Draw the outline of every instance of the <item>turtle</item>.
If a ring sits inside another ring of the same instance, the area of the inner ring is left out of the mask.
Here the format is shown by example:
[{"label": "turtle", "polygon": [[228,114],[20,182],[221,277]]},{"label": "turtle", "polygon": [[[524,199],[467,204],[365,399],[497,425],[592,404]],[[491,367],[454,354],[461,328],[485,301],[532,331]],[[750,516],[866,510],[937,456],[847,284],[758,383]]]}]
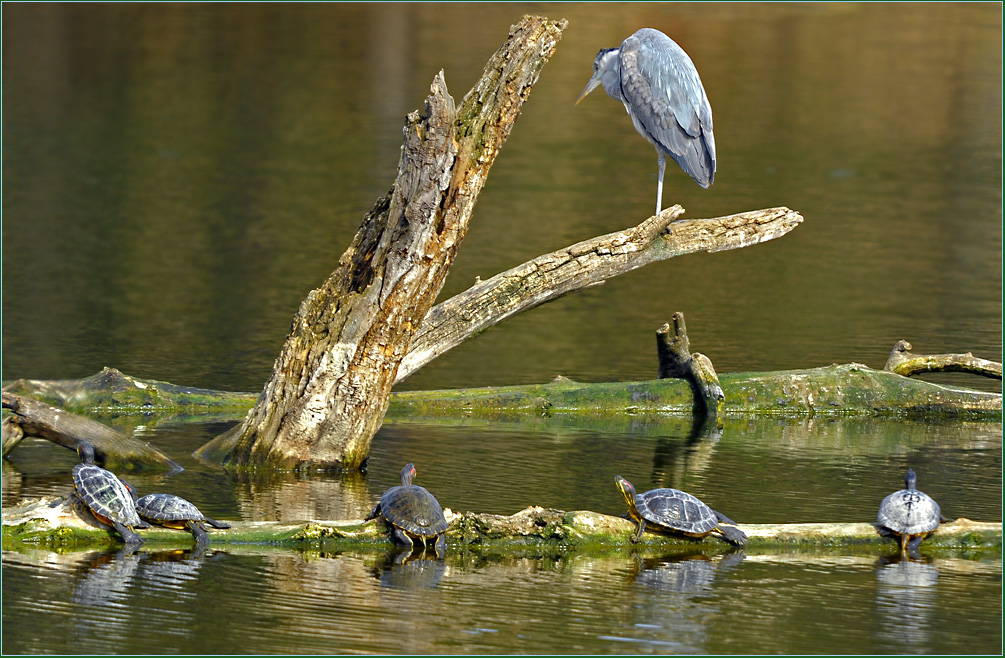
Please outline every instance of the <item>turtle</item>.
[{"label": "turtle", "polygon": [[94,448],[89,444],[81,441],[77,450],[82,462],[74,466],[72,476],[76,497],[86,505],[98,521],[115,529],[127,545],[139,544],[144,541],[133,529],[151,527],[138,516],[133,497],[124,483],[113,473],[94,464]]},{"label": "turtle", "polygon": [[219,529],[226,529],[232,527],[228,523],[217,521],[203,515],[195,505],[187,500],[173,494],[153,493],[144,496],[136,500],[136,508],[140,517],[147,522],[169,528],[178,529],[186,529],[192,533],[199,545],[207,544],[210,540],[206,530],[206,524]]},{"label": "turtle", "polygon": [[880,505],[875,526],[880,536],[898,538],[900,543],[902,553],[916,550],[923,540],[935,532],[941,522],[951,521],[943,515],[937,502],[926,494],[916,489],[917,477],[912,468],[905,472],[905,488],[885,496]]},{"label": "turtle", "polygon": [[417,471],[412,463],[407,463],[400,472],[401,485],[392,487],[385,491],[381,499],[366,518],[368,520],[381,516],[392,528],[392,535],[396,543],[412,549],[414,545],[413,540],[421,540],[424,550],[432,539],[437,557],[443,557],[446,549],[445,532],[448,525],[440,505],[434,496],[423,487],[410,484]]},{"label": "turtle", "polygon": [[726,542],[740,546],[744,546],[748,537],[737,527],[735,522],[709,507],[698,498],[688,493],[670,488],[660,488],[637,494],[633,485],[621,476],[616,474],[615,481],[628,505],[631,518],[639,524],[637,530],[630,540],[634,544],[640,540],[647,523],[661,530],[674,532],[692,537],[703,537],[710,534],[715,534]]}]

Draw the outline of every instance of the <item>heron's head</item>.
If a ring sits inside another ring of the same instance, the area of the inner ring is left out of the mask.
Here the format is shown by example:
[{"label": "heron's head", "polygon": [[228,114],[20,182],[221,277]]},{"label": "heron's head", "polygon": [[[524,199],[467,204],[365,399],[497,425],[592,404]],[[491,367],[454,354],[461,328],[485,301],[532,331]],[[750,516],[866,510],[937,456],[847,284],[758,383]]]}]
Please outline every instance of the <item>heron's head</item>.
[{"label": "heron's head", "polygon": [[606,90],[616,88],[620,76],[618,70],[618,56],[621,48],[601,49],[595,58],[592,77],[576,101],[576,105],[599,85],[603,84]]}]

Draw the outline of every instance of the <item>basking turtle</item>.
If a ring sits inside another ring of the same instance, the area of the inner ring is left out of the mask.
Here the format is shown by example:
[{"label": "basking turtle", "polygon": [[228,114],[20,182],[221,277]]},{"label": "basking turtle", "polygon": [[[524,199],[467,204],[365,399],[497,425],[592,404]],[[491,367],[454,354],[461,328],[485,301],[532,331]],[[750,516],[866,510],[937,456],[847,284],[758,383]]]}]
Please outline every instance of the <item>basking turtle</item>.
[{"label": "basking turtle", "polygon": [[389,488],[383,495],[380,501],[366,518],[367,520],[382,516],[392,528],[392,534],[396,542],[409,548],[414,546],[413,539],[421,540],[424,550],[428,545],[429,540],[435,538],[435,550],[438,557],[442,557],[445,553],[446,545],[444,533],[448,527],[440,505],[434,496],[423,487],[411,484],[416,472],[413,463],[408,463],[403,468],[400,475],[402,485]]},{"label": "basking turtle", "polygon": [[916,550],[922,541],[933,533],[941,522],[951,521],[942,515],[939,505],[928,495],[916,489],[917,476],[912,469],[907,469],[905,476],[905,489],[900,490],[886,496],[880,504],[876,526],[878,532],[881,536],[899,538],[902,553],[906,553],[908,549]]},{"label": "basking turtle", "polygon": [[663,531],[670,531],[692,537],[703,537],[709,534],[715,534],[726,541],[742,547],[746,542],[747,537],[732,520],[713,510],[693,495],[671,488],[661,488],[648,491],[637,495],[634,486],[619,475],[615,475],[615,482],[627,502],[631,518],[638,523],[638,529],[630,539],[634,544],[639,541],[648,523]]},{"label": "basking turtle", "polygon": [[175,495],[160,493],[154,493],[143,496],[136,501],[136,508],[140,517],[147,522],[169,528],[187,530],[192,533],[199,545],[207,544],[210,540],[206,530],[206,524],[219,529],[226,529],[231,527],[229,523],[220,522],[203,515],[195,505],[185,499]]},{"label": "basking turtle", "polygon": [[144,541],[133,529],[151,527],[138,516],[133,498],[125,484],[114,473],[94,465],[94,449],[89,443],[81,442],[77,450],[82,462],[74,466],[72,475],[76,496],[87,506],[98,521],[115,529],[120,535],[126,544],[138,544]]}]

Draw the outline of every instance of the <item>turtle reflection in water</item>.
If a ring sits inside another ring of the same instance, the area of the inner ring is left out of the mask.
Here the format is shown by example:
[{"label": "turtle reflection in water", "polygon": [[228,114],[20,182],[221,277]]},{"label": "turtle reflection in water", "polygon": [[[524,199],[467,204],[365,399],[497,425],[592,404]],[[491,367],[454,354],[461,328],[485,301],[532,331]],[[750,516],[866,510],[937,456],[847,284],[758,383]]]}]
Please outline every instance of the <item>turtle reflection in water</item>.
[{"label": "turtle reflection in water", "polygon": [[365,520],[369,520],[381,516],[391,527],[395,542],[410,549],[414,548],[414,540],[421,540],[424,550],[432,540],[437,557],[442,558],[446,550],[445,533],[447,525],[441,506],[433,495],[423,487],[411,484],[416,472],[414,465],[408,462],[400,473],[401,485],[389,488]]},{"label": "turtle reflection in water", "polygon": [[939,505],[928,495],[916,489],[917,476],[912,469],[907,469],[905,476],[905,488],[886,496],[881,503],[878,513],[876,527],[880,536],[898,538],[902,552],[916,551],[923,540],[935,532],[941,522],[952,521],[942,515]]},{"label": "turtle reflection in water", "polygon": [[442,559],[425,559],[425,555],[413,557],[410,549],[404,548],[398,553],[387,556],[382,568],[374,568],[374,574],[379,580],[381,587],[412,590],[436,588],[446,571],[446,565]]},{"label": "turtle reflection in water", "polygon": [[726,542],[739,546],[745,545],[747,537],[736,525],[733,521],[709,507],[693,495],[671,488],[660,488],[637,494],[633,485],[618,474],[614,479],[628,506],[631,518],[638,523],[637,532],[630,538],[633,543],[639,542],[647,524],[656,529],[698,538],[714,533]]},{"label": "turtle reflection in water", "polygon": [[92,514],[101,524],[113,527],[119,534],[127,545],[139,544],[144,541],[133,529],[150,527],[146,522],[142,521],[137,512],[133,498],[127,486],[113,473],[94,464],[95,456],[93,447],[85,442],[80,442],[77,450],[82,462],[73,468],[72,476],[76,497],[86,505]]},{"label": "turtle reflection in water", "polygon": [[731,550],[718,559],[713,559],[704,554],[690,555],[676,555],[646,559],[635,555],[635,568],[630,574],[629,581],[660,591],[682,594],[700,594],[710,591],[719,572],[733,568],[745,559],[743,550]]}]

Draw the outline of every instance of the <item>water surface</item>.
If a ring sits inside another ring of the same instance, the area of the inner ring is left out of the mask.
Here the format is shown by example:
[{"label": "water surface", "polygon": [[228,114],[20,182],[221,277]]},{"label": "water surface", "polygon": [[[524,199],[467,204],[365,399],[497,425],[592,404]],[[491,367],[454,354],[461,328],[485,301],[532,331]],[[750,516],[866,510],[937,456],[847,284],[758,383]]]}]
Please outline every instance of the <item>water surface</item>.
[{"label": "water surface", "polygon": [[[2,379],[86,377],[109,365],[135,376],[210,388],[257,391],[266,380],[299,303],[329,274],[366,212],[394,179],[405,114],[420,107],[439,69],[458,100],[524,11],[569,19],[569,26],[490,174],[442,297],[540,254],[639,223],[652,213],[657,159],[618,104],[598,93],[575,106],[596,53],[646,25],[667,31],[694,59],[714,109],[718,164],[715,184],[705,191],[671,165],[663,198],[702,218],[782,205],[801,211],[806,221],[785,238],[737,251],[689,256],[653,265],[516,317],[444,355],[399,385],[404,390],[546,382],[559,374],[583,381],[641,380],[657,373],[653,332],[677,311],[685,313],[693,348],[709,356],[719,372],[760,371],[856,362],[879,368],[902,337],[923,353],[964,352],[1002,361],[1001,5],[991,4],[376,4],[4,4],[3,15]],[[1001,555],[924,549],[919,561],[897,561],[888,548],[731,553],[723,543],[696,554],[549,550],[499,554],[452,551],[444,561],[398,563],[385,551],[325,553],[236,546],[206,551],[3,552],[3,652],[10,653],[996,653],[1001,651]],[[662,485],[686,489],[740,522],[871,521],[881,498],[899,487],[909,465],[949,516],[1001,521],[1002,424],[861,419],[728,419],[721,432],[695,432],[688,419],[631,416],[600,423],[560,418],[484,421],[390,419],[375,437],[366,475],[232,474],[190,455],[237,420],[161,423],[151,416],[103,419],[161,448],[186,468],[176,475],[131,474],[140,491],[168,490],[194,501],[211,517],[247,520],[359,519],[408,461],[416,462],[419,481],[452,510],[511,514],[529,505],[624,514],[612,477],[621,473],[641,490]],[[67,494],[74,455],[43,441],[27,440],[3,464],[3,506],[34,496]],[[934,374],[927,378],[1001,392],[1000,381]]]}]

